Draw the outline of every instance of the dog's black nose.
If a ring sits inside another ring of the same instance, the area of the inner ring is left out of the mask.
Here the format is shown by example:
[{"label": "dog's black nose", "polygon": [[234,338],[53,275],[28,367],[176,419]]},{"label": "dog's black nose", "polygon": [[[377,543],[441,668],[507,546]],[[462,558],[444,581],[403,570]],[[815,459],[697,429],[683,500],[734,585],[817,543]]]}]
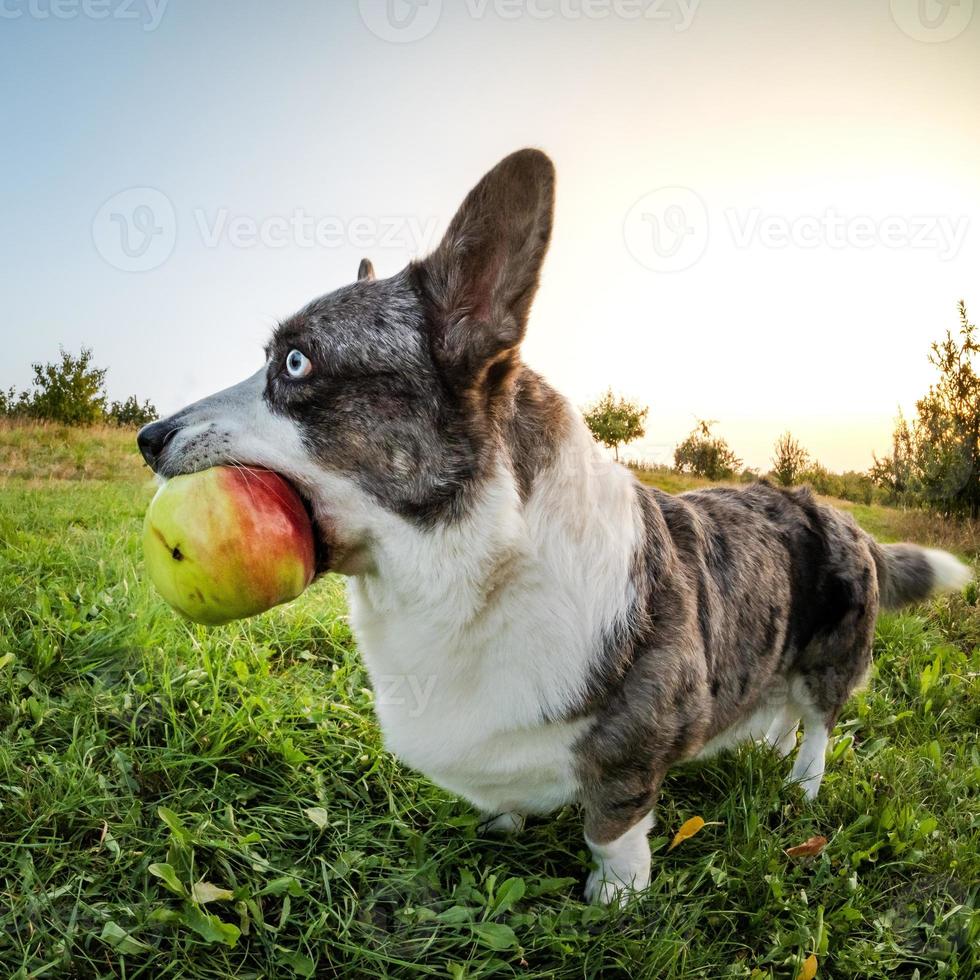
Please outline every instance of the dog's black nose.
[{"label": "dog's black nose", "polygon": [[137,435],[137,443],[143,458],[150,467],[155,470],[158,461],[165,447],[181,426],[171,419],[163,419],[151,423],[141,428]]}]

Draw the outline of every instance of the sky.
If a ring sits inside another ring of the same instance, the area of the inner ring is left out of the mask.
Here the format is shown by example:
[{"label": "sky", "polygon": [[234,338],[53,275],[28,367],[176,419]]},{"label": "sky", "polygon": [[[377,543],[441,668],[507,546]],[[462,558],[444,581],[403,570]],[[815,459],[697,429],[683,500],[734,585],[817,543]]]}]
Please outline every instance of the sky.
[{"label": "sky", "polygon": [[934,376],[926,357],[931,342],[956,327],[959,298],[980,317],[980,19],[971,0],[355,0],[262,3],[252,0],[0,0],[0,215],[0,279],[5,317],[0,386],[27,386],[32,361],[54,359],[59,347],[92,346],[115,399],[134,393],[167,412],[254,372],[271,327],[312,298],[353,280],[362,255],[388,276],[435,244],[469,187],[503,155],[525,145],[549,152],[559,170],[554,235],[525,344],[525,359],[580,406],[610,387],[649,406],[648,434],[626,454],[664,461],[698,418],[709,418],[747,464],[767,469],[773,441],[786,428],[831,469],[864,468],[887,449],[899,406],[909,415]]}]

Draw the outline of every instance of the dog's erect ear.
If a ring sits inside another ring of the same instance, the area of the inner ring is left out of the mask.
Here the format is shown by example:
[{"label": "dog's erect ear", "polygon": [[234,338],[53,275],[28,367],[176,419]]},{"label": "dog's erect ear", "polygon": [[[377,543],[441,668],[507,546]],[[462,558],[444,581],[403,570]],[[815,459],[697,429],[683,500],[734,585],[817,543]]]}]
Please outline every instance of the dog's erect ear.
[{"label": "dog's erect ear", "polygon": [[376,278],[375,271],[372,262],[367,258],[363,258],[360,262],[358,269],[357,278],[358,281],[374,281]]},{"label": "dog's erect ear", "polygon": [[541,150],[523,149],[503,159],[468,194],[437,249],[414,267],[433,330],[433,352],[464,380],[473,379],[503,353],[515,349],[522,340],[552,228],[555,174],[552,162]]}]

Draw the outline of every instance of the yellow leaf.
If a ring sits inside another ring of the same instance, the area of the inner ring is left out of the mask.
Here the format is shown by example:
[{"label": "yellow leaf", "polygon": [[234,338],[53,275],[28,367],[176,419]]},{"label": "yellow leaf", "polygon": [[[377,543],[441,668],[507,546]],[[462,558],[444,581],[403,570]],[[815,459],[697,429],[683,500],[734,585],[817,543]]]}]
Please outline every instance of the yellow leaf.
[{"label": "yellow leaf", "polygon": [[687,820],[679,829],[675,835],[667,851],[672,850],[684,841],[694,836],[705,826],[705,822],[703,818],[698,815]]},{"label": "yellow leaf", "polygon": [[804,962],[796,980],[814,980],[817,974],[818,961],[815,954],[810,954]]},{"label": "yellow leaf", "polygon": [[321,829],[325,829],[329,824],[329,814],[327,810],[321,807],[313,807],[304,810],[305,816]]},{"label": "yellow leaf", "polygon": [[203,880],[193,884],[191,894],[193,901],[199,904],[206,904],[213,901],[227,901],[233,899],[233,892],[215,885],[211,883]]}]

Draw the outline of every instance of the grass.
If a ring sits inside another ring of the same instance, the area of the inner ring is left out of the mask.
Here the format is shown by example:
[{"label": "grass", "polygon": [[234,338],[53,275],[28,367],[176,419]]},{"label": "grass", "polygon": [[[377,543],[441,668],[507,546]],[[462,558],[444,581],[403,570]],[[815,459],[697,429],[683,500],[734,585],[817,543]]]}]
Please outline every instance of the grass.
[{"label": "grass", "polygon": [[[980,867],[980,755],[976,743],[980,707],[980,615],[973,592],[881,620],[872,685],[849,704],[836,731],[821,799],[813,806],[780,785],[786,766],[759,748],[676,770],[666,781],[653,842],[655,868],[650,891],[624,910],[587,907],[579,900],[588,860],[578,815],[571,807],[510,841],[479,840],[472,811],[384,753],[372,712],[370,691],[345,621],[342,585],[331,576],[292,604],[250,621],[210,630],[184,624],[161,603],[142,575],[138,531],[152,489],[127,432],[6,427],[0,431],[0,971],[3,977],[504,977],[795,978],[809,953],[818,955],[820,977],[975,977],[980,925],[976,904]],[[854,507],[858,520],[884,536],[920,535],[926,543],[950,540],[950,530],[892,510]],[[669,837],[692,814],[714,823],[668,853]],[[819,857],[791,860],[783,850],[819,834],[830,840]],[[977,554],[976,537],[959,549]]]}]

